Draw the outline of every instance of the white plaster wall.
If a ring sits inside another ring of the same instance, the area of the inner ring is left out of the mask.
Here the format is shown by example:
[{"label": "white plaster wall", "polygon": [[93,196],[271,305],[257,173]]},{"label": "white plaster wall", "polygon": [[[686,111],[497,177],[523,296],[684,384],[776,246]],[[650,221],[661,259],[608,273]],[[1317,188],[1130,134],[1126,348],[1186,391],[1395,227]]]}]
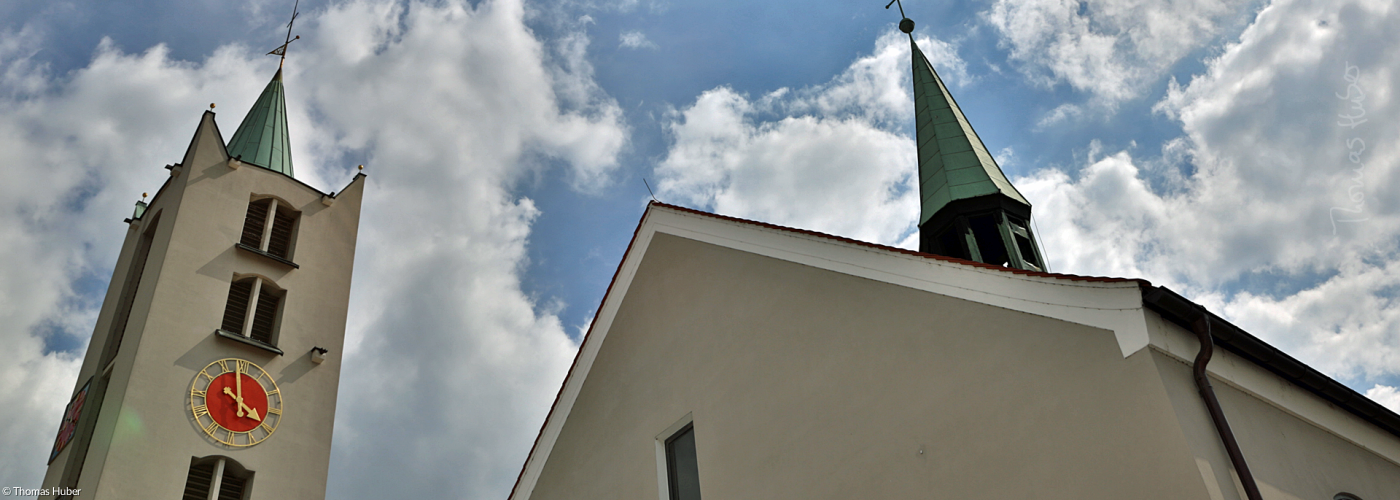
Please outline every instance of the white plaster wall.
[{"label": "white plaster wall", "polygon": [[1196,498],[1210,498],[1149,354],[1145,350],[1124,358],[1114,332],[862,278],[655,232],[620,301],[582,384],[532,486],[521,498],[652,498],[659,494],[654,437],[687,413],[693,414],[703,495],[708,498]]}]

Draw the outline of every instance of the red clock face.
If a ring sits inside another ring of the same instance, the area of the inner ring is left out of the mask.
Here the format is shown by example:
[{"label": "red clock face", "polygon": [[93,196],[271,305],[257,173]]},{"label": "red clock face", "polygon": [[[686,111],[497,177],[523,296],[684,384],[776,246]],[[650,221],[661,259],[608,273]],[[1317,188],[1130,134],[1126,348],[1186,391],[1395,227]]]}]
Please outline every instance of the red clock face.
[{"label": "red clock face", "polygon": [[[209,416],[223,428],[236,432],[248,432],[260,426],[268,413],[268,395],[258,381],[246,374],[225,373],[214,378],[208,385],[206,400]],[[241,378],[241,389],[236,377]]]}]

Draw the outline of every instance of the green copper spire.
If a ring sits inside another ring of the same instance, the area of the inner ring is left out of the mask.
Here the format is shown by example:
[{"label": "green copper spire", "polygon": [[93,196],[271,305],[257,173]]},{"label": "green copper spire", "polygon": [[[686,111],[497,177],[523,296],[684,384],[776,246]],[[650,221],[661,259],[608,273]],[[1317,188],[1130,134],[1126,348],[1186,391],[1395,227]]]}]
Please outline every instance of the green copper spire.
[{"label": "green copper spire", "polygon": [[1006,178],[920,49],[911,38],[913,57],[913,79],[916,113],[919,170],[921,191],[921,226],[951,202],[999,193],[1024,205],[1029,209],[1030,205]]},{"label": "green copper spire", "polygon": [[229,157],[241,157],[241,161],[293,176],[293,170],[288,135],[286,109],[283,87],[282,72],[280,68],[265,88],[232,137],[227,146]]}]

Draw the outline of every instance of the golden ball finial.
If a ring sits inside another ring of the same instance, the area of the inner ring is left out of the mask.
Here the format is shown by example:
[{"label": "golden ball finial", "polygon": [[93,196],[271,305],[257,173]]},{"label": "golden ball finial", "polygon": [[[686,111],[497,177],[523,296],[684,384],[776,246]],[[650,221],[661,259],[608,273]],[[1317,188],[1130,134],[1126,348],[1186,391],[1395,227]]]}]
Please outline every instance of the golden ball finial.
[{"label": "golden ball finial", "polygon": [[143,200],[149,195],[145,192],[143,192],[142,194],[142,198]]},{"label": "golden ball finial", "polygon": [[358,170],[361,171],[363,171],[364,167],[362,164],[358,166]]},{"label": "golden ball finial", "polygon": [[215,108],[215,103],[210,103],[209,107],[211,110]]}]

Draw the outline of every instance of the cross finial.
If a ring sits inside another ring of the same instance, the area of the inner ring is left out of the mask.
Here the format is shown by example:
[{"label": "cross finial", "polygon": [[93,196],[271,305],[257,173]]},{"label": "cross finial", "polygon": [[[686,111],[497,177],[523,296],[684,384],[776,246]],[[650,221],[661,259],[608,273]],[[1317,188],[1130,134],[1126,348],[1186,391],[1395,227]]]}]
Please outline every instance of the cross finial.
[{"label": "cross finial", "polygon": [[287,26],[288,29],[286,38],[283,44],[277,48],[269,52],[268,55],[276,55],[280,56],[279,65],[279,71],[285,62],[286,52],[287,48],[291,41],[299,39],[299,35],[293,38],[291,34],[293,25],[298,14],[297,8],[299,5],[299,0],[294,3],[294,8],[292,16]]},{"label": "cross finial", "polygon": [[912,42],[912,32],[914,28],[914,21],[906,16],[902,8],[902,2],[899,0],[892,0],[884,7],[888,9],[893,5],[898,5],[900,13],[902,18],[899,24],[899,27],[901,31],[909,35]]}]

